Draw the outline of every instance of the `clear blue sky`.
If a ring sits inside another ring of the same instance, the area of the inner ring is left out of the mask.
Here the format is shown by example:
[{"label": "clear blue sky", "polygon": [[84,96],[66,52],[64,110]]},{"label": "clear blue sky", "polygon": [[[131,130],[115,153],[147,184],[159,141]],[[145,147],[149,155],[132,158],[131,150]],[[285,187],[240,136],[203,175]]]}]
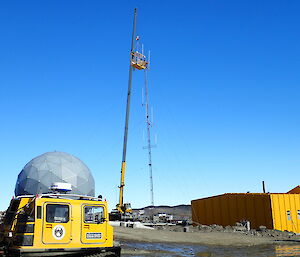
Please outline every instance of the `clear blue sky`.
[{"label": "clear blue sky", "polygon": [[[64,1],[51,0],[45,1],[10,1],[0,3],[0,135],[1,139],[0,160],[1,177],[0,184],[0,209],[5,209],[13,193],[17,175],[28,161],[44,152],[57,150],[73,154],[85,162],[94,174],[97,194],[103,194],[109,201],[111,208],[116,204],[121,158],[128,74],[128,60],[134,7],[138,7],[138,32],[147,49],[151,49],[150,100],[154,110],[154,126],[152,132],[158,136],[157,146],[153,151],[154,183],[155,203],[168,205],[187,204],[193,199],[229,192],[261,192],[261,181],[265,179],[268,192],[285,192],[300,183],[300,49],[299,17],[300,1],[232,1],[211,0],[203,1]],[[128,148],[125,200],[131,202],[134,207],[142,207],[150,204],[149,180],[147,164],[147,152],[141,148],[147,143],[143,138],[145,127],[145,117],[141,102],[142,74],[135,71],[133,87]]]}]

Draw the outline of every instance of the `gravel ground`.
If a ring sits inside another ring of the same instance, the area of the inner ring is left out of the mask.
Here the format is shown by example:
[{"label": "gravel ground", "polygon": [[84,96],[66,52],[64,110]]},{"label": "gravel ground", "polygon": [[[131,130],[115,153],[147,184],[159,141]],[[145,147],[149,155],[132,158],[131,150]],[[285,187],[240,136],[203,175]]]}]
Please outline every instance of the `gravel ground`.
[{"label": "gravel ground", "polygon": [[[224,228],[216,225],[205,226],[182,228],[184,227],[164,227],[159,229],[151,230],[127,228],[128,227],[115,227],[115,239],[122,241],[126,240],[133,241],[144,242],[173,243],[213,245],[224,246],[245,246],[271,244],[300,242],[300,236],[293,233],[274,230],[269,230],[264,228],[260,231],[252,230],[248,231],[237,226]],[[186,230],[189,232],[182,232]]]}]

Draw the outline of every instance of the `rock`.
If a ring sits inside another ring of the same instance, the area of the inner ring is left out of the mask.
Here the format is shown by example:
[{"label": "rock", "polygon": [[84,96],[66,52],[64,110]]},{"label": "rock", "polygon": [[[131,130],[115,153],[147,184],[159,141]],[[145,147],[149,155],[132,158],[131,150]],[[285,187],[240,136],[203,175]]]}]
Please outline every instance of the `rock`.
[{"label": "rock", "polygon": [[205,225],[199,225],[198,227],[200,231],[210,231],[213,229],[209,226]]},{"label": "rock", "polygon": [[190,227],[186,226],[183,228],[183,232],[189,232],[189,228]]},{"label": "rock", "polygon": [[222,231],[223,230],[223,226],[214,224],[210,226],[212,227],[211,228],[215,231]]},{"label": "rock", "polygon": [[247,231],[247,228],[243,226],[233,226],[234,231],[244,232]]},{"label": "rock", "polygon": [[228,225],[229,226],[227,226],[223,229],[227,232],[232,232],[234,230],[233,227]]},{"label": "rock", "polygon": [[261,227],[260,225],[258,231],[266,231],[267,230],[266,226],[261,225]]}]

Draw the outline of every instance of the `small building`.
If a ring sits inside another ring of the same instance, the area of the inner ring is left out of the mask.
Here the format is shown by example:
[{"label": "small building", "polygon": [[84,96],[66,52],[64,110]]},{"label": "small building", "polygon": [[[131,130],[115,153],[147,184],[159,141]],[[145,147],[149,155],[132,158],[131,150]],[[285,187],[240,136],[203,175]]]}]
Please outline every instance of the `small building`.
[{"label": "small building", "polygon": [[192,213],[192,220],[194,224],[198,224],[209,225],[216,224],[224,226],[231,225],[244,220],[250,221],[251,228],[257,229],[261,226],[265,226],[270,229],[285,230],[300,233],[300,186],[298,186],[286,193],[230,193],[194,200],[191,201]]},{"label": "small building", "polygon": [[158,213],[153,216],[153,221],[156,222],[164,222],[168,223],[173,221],[173,215],[165,213]]}]

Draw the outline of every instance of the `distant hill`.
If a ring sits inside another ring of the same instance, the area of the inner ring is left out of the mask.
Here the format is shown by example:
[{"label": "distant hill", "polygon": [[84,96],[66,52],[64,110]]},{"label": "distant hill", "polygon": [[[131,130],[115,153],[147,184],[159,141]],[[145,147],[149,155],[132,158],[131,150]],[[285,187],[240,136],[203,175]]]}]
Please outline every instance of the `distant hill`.
[{"label": "distant hill", "polygon": [[191,219],[191,205],[181,205],[173,206],[161,205],[159,206],[148,206],[143,208],[137,209],[133,209],[134,212],[141,211],[139,210],[143,210],[145,211],[145,215],[154,215],[160,213],[164,213],[169,214],[174,216],[174,219]]}]

